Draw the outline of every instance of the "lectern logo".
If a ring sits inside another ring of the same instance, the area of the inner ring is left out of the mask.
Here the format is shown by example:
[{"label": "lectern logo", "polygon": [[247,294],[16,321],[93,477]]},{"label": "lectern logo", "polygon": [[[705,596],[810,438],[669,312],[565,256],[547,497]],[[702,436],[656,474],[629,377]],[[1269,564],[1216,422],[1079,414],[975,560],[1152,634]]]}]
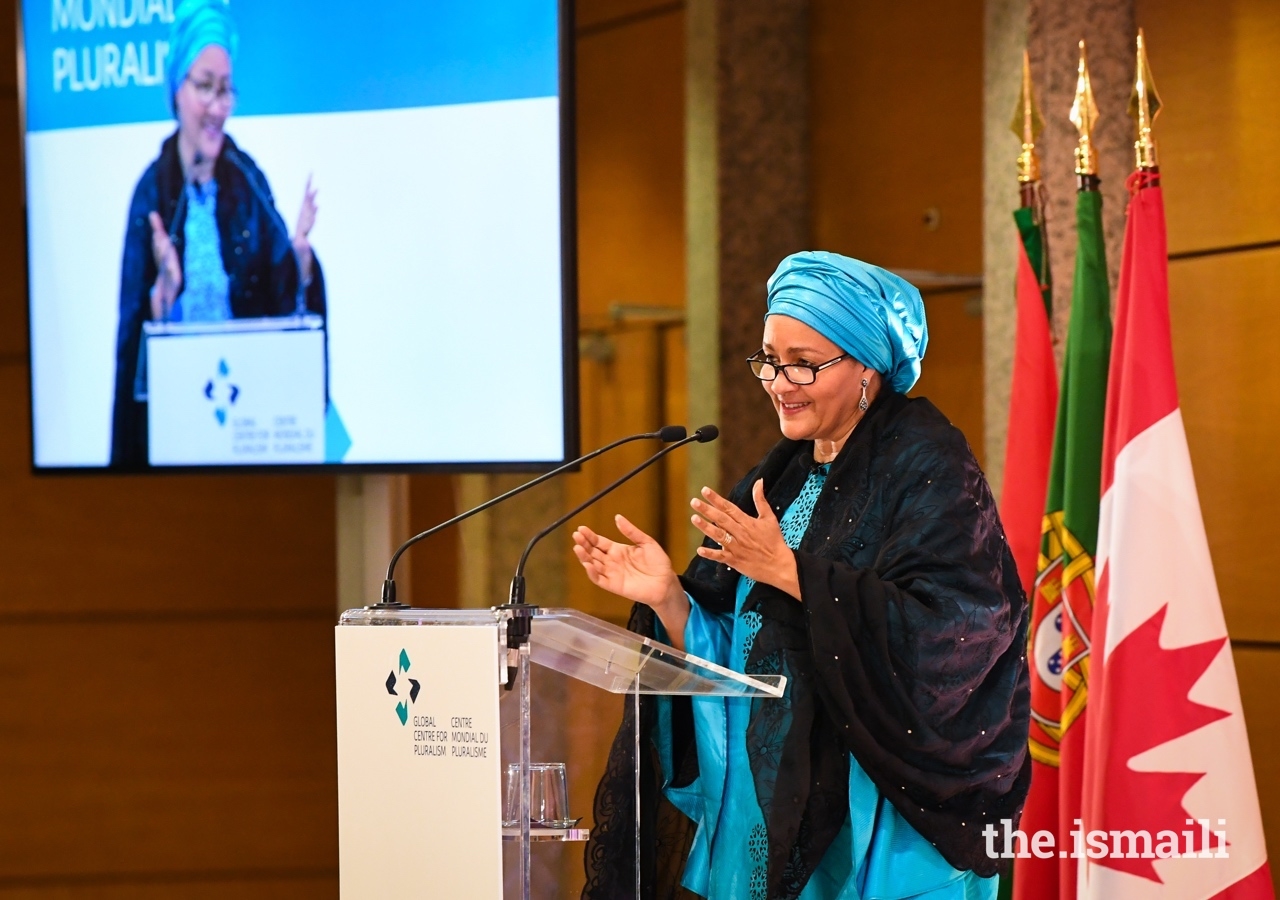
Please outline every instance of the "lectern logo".
[{"label": "lectern logo", "polygon": [[[389,694],[400,699],[395,706],[395,712],[402,726],[407,724],[410,704],[416,704],[416,700],[420,690],[420,682],[407,676],[411,663],[406,650],[402,648],[400,652],[396,667],[392,669],[385,683],[386,688]],[[408,700],[403,699],[397,688],[404,689],[397,676],[398,671],[408,683]]]},{"label": "lectern logo", "polygon": [[219,359],[217,374],[206,382],[203,393],[207,400],[214,404],[214,414],[220,425],[225,426],[230,407],[234,405],[238,398],[241,389],[229,381],[229,367],[224,359]]}]

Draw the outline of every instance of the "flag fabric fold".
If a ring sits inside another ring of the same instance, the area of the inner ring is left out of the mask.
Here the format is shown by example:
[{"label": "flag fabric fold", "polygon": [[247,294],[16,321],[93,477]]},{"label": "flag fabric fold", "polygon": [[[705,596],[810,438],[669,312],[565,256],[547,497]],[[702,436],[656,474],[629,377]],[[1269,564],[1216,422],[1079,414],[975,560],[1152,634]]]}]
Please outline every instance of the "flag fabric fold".
[{"label": "flag fabric fold", "polygon": [[1033,594],[1052,451],[1058,395],[1058,381],[1051,336],[1050,316],[1051,310],[1046,251],[1042,225],[1034,207],[1023,207],[1013,213],[1019,235],[1016,280],[1016,333],[1000,516],[1028,598]]},{"label": "flag fabric fold", "polygon": [[1078,860],[1080,898],[1091,900],[1270,900],[1274,899],[1246,730],[1230,645],[1209,552],[1177,396],[1170,325],[1166,230],[1159,175],[1142,169],[1132,177],[1107,394],[1098,549],[1098,572],[1082,816],[1084,834],[1134,835],[1134,849],[1107,838],[1107,854]]}]

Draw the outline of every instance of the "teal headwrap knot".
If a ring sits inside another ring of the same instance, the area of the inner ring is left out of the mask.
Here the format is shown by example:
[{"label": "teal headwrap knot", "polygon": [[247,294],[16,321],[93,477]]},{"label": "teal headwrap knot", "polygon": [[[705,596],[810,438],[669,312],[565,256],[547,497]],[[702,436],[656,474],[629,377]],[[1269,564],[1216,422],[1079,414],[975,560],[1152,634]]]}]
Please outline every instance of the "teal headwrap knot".
[{"label": "teal headwrap knot", "polygon": [[884,269],[838,254],[821,251],[806,251],[785,257],[768,281],[768,315],[785,315],[809,325],[865,365],[882,374],[892,389],[903,394],[917,382],[928,339],[925,311],[921,295],[912,284]]},{"label": "teal headwrap knot", "polygon": [[230,14],[228,0],[179,0],[171,27],[166,75],[171,107],[176,113],[176,95],[195,60],[204,49],[212,45],[221,46],[233,61],[238,47],[238,33]]}]

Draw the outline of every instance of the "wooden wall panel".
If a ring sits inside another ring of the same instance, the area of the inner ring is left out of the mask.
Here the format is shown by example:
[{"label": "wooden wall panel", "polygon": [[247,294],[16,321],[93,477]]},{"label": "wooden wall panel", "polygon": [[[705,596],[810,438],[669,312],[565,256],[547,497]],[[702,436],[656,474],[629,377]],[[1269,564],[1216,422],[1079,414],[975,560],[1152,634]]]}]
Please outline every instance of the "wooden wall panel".
[{"label": "wooden wall panel", "polygon": [[1210,4],[1197,0],[1138,0],[1138,23],[1145,29],[1154,77],[1164,104],[1156,125],[1168,212],[1170,248],[1173,252],[1280,239],[1280,174],[1274,162],[1280,155],[1280,128],[1272,111],[1280,79],[1280,5],[1271,0],[1224,0]]},{"label": "wooden wall panel", "polygon": [[964,432],[977,459],[982,464],[985,452],[982,430],[984,420],[983,321],[975,294],[968,292],[926,295],[925,302],[930,338],[919,381],[911,394],[929,398]]},{"label": "wooden wall panel", "polygon": [[14,26],[16,19],[17,0],[0,0],[0,21],[4,21],[4,36],[0,41],[0,90],[16,91],[17,78],[16,31]]},{"label": "wooden wall panel", "polygon": [[[405,554],[411,559],[410,581],[412,605],[436,607],[457,607],[460,602],[459,560],[460,532],[456,526],[445,530],[417,544]],[[440,475],[411,475],[410,480],[409,534],[419,533],[451,518],[459,512],[456,502],[454,477]]]},{"label": "wooden wall panel", "polygon": [[679,10],[584,37],[577,42],[577,145],[579,224],[579,304],[583,318],[606,313],[612,303],[684,307],[683,183],[683,68],[684,16]]},{"label": "wooden wall panel", "polygon": [[25,235],[22,170],[19,161],[18,106],[16,96],[6,88],[0,88],[0,274],[0,360],[15,362],[25,359],[28,332],[27,317]]},{"label": "wooden wall panel", "polygon": [[1276,872],[1276,860],[1280,860],[1280,768],[1275,761],[1275,747],[1280,738],[1280,695],[1274,687],[1280,680],[1280,647],[1264,648],[1237,648],[1233,651],[1249,735],[1254,767],[1273,877]]},{"label": "wooden wall panel", "polygon": [[338,897],[337,875],[313,875],[304,873],[296,877],[284,875],[224,879],[216,876],[201,881],[196,878],[157,879],[149,882],[98,883],[69,886],[44,886],[33,884],[10,888],[0,887],[0,900],[171,900],[177,896],[187,900],[225,900],[228,896],[241,900],[327,900]]},{"label": "wooden wall panel", "polygon": [[621,27],[683,7],[683,0],[611,0],[577,0],[575,12],[577,29],[589,33],[602,28]]},{"label": "wooden wall panel", "polygon": [[332,619],[326,615],[303,620],[157,621],[144,617],[108,623],[76,624],[57,619],[6,624],[0,630],[0,718],[4,725],[0,764],[7,782],[0,792],[0,887],[8,882],[143,878],[191,872],[226,873],[279,870],[336,871],[336,757]]},{"label": "wooden wall panel", "polygon": [[[577,107],[579,235],[579,304],[582,333],[580,366],[582,445],[585,451],[629,433],[686,421],[683,329],[675,327],[660,331],[651,323],[617,324],[609,314],[613,305],[684,308],[684,15],[680,4],[651,0],[580,0],[577,7],[580,36],[577,42]],[[620,716],[621,698],[579,684],[563,683],[559,706],[567,713],[556,720],[557,740],[568,749],[571,809],[590,823],[591,803]],[[683,448],[668,467],[644,473],[578,519],[607,534],[616,535],[611,516],[620,511],[682,555],[687,518],[685,454],[705,448]],[[568,528],[551,537],[565,557],[568,604],[607,619],[624,623],[630,604],[589,584],[568,550]],[[565,507],[576,504],[657,449],[657,444],[636,444],[594,461],[565,481]],[[558,871],[555,896],[576,898],[584,877],[581,848],[543,852],[544,864]]]},{"label": "wooden wall panel", "polygon": [[[910,4],[852,3],[842,0],[811,0],[812,182],[813,235],[819,246],[888,267],[902,267],[973,273],[981,272],[982,110],[982,3],[978,0],[929,0]],[[927,230],[923,212],[931,206],[941,210],[940,228]]]},{"label": "wooden wall panel", "polygon": [[[656,428],[664,414],[671,423],[683,423],[684,378],[679,329],[665,337],[650,323],[619,324],[610,314],[614,305],[684,308],[683,145],[684,14],[676,4],[583,2],[577,7],[580,27],[644,10],[656,14],[631,18],[605,30],[585,30],[577,42],[577,103],[579,238],[579,301],[582,357],[580,363],[582,445],[585,451],[627,434]],[[613,515],[621,511],[642,528],[660,537],[680,514],[672,510],[685,504],[681,463],[642,474],[581,517],[581,521],[614,536]],[[635,444],[590,463],[566,481],[566,506],[578,503],[657,449],[657,445]],[[626,604],[590,585],[567,550],[567,528],[559,540],[569,568],[568,593],[572,605],[608,619],[626,618]]]},{"label": "wooden wall panel", "polygon": [[[648,328],[609,331],[603,338],[613,349],[613,359],[602,361],[582,359],[582,432],[584,448],[599,447],[625,434],[649,430],[657,427],[658,406],[656,370],[658,332]],[[660,471],[656,466],[627,483],[600,502],[584,511],[576,521],[610,537],[621,538],[612,519],[619,512],[647,533],[658,536],[663,525]],[[576,505],[661,448],[656,442],[644,441],[625,446],[587,464],[567,482],[565,507]],[[568,586],[573,605],[591,614],[615,620],[625,618],[629,604],[589,583],[571,555]],[[562,540],[567,548],[569,525]]]},{"label": "wooden wall panel", "polygon": [[1280,429],[1275,410],[1280,409],[1280,374],[1270,348],[1280,347],[1280,249],[1171,262],[1170,270],[1171,311],[1180,397],[1203,512],[1223,604],[1232,636],[1239,640],[1268,640],[1280,643],[1280,610],[1273,600],[1274,583],[1270,529],[1258,524],[1280,505],[1280,472],[1275,465]]},{"label": "wooden wall panel", "polygon": [[0,365],[0,421],[24,424],[0,435],[0,616],[28,610],[53,610],[62,615],[149,610],[208,614],[216,610],[333,610],[336,606],[333,480],[327,476],[32,476],[29,470],[25,365]]},{"label": "wooden wall panel", "polygon": [[[888,267],[967,273],[982,272],[982,5],[981,0],[938,0],[909,4],[850,3],[845,0],[811,0],[811,195],[813,245]],[[913,393],[926,395],[964,432],[981,461],[983,442],[981,318],[966,314],[962,295],[930,298],[926,305],[931,335],[920,384]],[[933,208],[941,214],[936,230],[925,227],[925,210]]]}]

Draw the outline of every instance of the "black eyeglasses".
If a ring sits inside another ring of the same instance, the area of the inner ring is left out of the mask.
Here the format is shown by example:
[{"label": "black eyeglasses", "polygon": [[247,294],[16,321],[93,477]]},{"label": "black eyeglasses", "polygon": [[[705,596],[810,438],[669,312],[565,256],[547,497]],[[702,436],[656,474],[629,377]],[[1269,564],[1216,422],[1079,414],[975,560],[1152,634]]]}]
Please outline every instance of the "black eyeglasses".
[{"label": "black eyeglasses", "polygon": [[226,82],[218,83],[211,80],[203,80],[198,82],[189,75],[185,79],[190,82],[198,98],[203,105],[210,106],[216,102],[221,102],[229,109],[234,107],[238,98],[238,91],[234,86]]},{"label": "black eyeglasses", "polygon": [[793,385],[808,385],[814,383],[818,372],[836,364],[851,355],[843,354],[821,364],[779,364],[771,362],[758,353],[746,359],[753,373],[760,380],[770,382],[775,381],[780,371]]}]

